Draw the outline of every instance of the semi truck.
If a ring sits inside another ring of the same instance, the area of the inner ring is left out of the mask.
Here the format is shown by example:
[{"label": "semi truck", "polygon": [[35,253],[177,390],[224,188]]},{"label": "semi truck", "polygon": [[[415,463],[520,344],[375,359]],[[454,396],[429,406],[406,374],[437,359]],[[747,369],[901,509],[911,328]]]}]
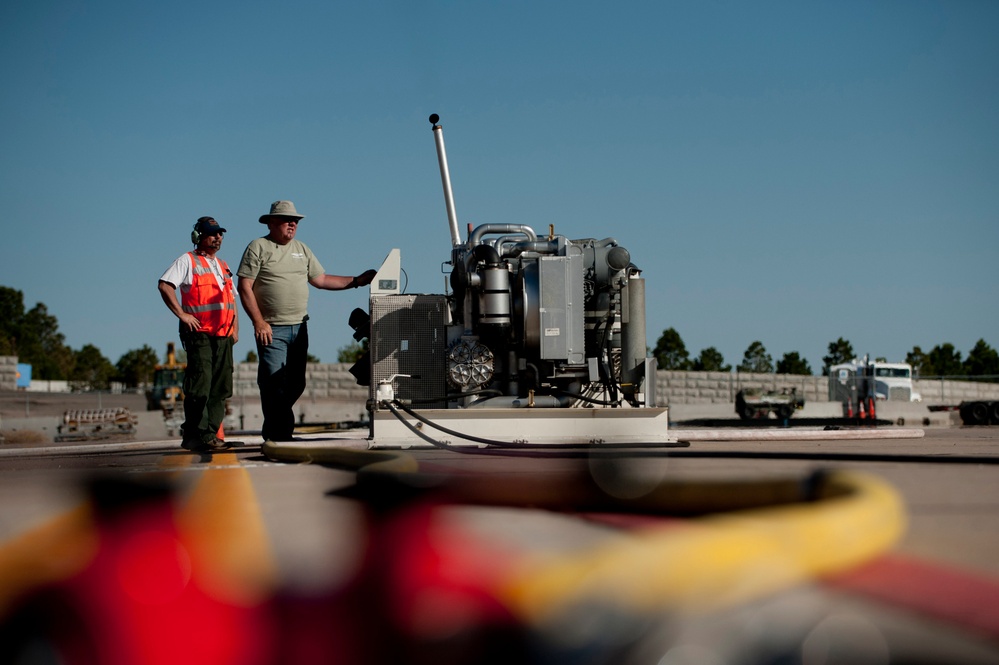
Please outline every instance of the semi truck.
[{"label": "semi truck", "polygon": [[912,368],[908,363],[893,363],[877,360],[873,361],[865,357],[829,367],[829,400],[843,403],[850,412],[859,413],[862,406],[869,411],[874,402],[881,401],[906,402],[921,402],[921,395],[913,389]]}]

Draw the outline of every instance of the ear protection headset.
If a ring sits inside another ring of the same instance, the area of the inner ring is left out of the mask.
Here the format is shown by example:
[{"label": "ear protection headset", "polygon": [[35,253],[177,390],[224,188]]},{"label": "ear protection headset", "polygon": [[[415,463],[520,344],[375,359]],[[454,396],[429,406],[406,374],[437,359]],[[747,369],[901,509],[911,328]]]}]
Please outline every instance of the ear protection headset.
[{"label": "ear protection headset", "polygon": [[198,245],[202,238],[202,233],[198,230],[201,223],[208,220],[215,221],[213,217],[201,217],[194,225],[191,234],[191,240],[194,245]]}]

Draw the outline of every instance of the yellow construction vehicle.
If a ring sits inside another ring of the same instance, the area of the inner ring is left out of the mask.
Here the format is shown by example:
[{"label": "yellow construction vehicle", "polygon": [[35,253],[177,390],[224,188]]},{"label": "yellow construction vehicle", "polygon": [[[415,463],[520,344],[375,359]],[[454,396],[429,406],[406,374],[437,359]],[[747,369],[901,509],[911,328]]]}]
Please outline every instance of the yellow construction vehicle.
[{"label": "yellow construction vehicle", "polygon": [[146,393],[147,401],[147,410],[163,409],[165,415],[169,415],[177,405],[183,403],[183,387],[186,364],[177,362],[174,342],[168,342],[167,346],[166,363],[156,366],[151,387]]}]

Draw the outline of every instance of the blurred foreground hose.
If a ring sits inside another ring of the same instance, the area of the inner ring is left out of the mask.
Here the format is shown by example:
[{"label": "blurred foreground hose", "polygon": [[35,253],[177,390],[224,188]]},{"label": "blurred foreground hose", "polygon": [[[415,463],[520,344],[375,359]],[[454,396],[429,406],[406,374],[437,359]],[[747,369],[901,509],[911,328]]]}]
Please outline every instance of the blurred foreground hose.
[{"label": "blurred foreground hose", "polygon": [[837,472],[825,475],[817,488],[816,501],[704,517],[686,521],[682,527],[650,527],[635,532],[632,539],[617,541],[580,554],[525,561],[499,591],[516,614],[529,623],[544,623],[573,607],[597,604],[615,606],[627,613],[668,612],[707,612],[756,599],[814,578],[850,569],[887,551],[904,532],[905,516],[900,496],[886,483],[868,474]]},{"label": "blurred foreground hose", "polygon": [[[583,511],[615,510],[667,515],[701,515],[693,519],[648,524],[624,537],[578,553],[539,556],[528,553],[495,583],[493,591],[524,624],[542,625],[577,607],[614,607],[626,614],[708,612],[761,598],[809,580],[851,569],[889,550],[904,532],[906,519],[902,499],[890,485],[869,473],[819,472],[809,479],[665,483],[630,506],[577,484],[505,480],[505,486],[474,480],[448,485],[451,500],[483,504],[532,506]],[[381,494],[377,479],[420,477],[417,462],[407,454],[265,444],[264,453],[273,459],[322,463],[358,470],[360,480]]]}]

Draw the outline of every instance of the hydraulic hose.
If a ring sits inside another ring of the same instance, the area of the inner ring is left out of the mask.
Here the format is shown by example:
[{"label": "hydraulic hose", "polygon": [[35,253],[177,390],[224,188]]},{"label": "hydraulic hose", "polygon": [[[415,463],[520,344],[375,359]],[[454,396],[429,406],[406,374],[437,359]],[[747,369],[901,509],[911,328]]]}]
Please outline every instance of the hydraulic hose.
[{"label": "hydraulic hose", "polygon": [[565,391],[556,391],[557,394],[588,403],[607,406],[621,406],[621,400],[602,400],[586,396],[582,394]]},{"label": "hydraulic hose", "polygon": [[[592,455],[593,449],[627,449],[677,447],[687,447],[687,443],[660,442],[652,443],[602,443],[595,446],[589,441],[576,443],[544,444],[531,443],[527,440],[517,441],[500,441],[466,434],[446,427],[434,422],[403,404],[397,400],[385,400],[379,404],[385,408],[415,435],[437,448],[454,452],[481,454],[490,454],[489,449],[501,450],[505,452],[517,450],[526,451],[549,450],[544,456],[556,456],[559,449],[569,453],[576,448],[576,453],[568,456],[580,456],[579,449],[588,450],[581,456]],[[407,421],[400,412],[400,410],[422,423],[449,435],[469,441],[485,445],[486,449],[463,446],[454,446],[446,442],[435,439]],[[532,454],[542,456],[537,453]]]}]

